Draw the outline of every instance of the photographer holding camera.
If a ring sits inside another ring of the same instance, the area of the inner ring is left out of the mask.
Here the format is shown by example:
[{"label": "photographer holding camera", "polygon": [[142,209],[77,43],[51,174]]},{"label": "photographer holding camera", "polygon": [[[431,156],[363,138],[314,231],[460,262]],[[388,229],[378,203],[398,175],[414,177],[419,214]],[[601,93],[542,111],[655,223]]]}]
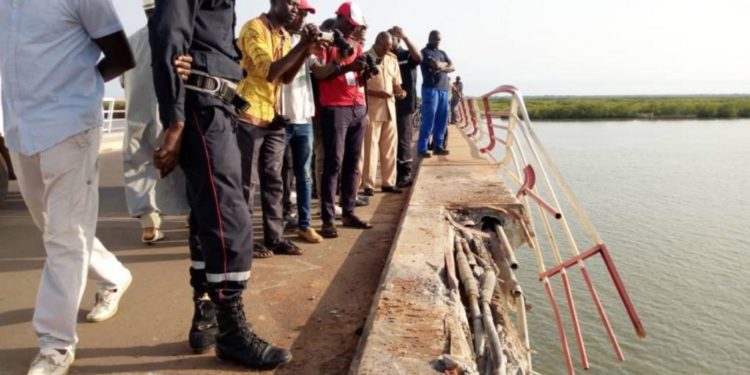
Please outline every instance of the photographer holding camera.
[{"label": "photographer holding camera", "polygon": [[392,193],[402,193],[396,186],[396,162],[397,140],[396,113],[395,98],[405,98],[406,94],[400,86],[402,83],[397,56],[391,52],[393,41],[390,33],[382,32],[377,35],[376,41],[370,51],[365,55],[368,59],[368,69],[372,71],[373,78],[367,81],[368,115],[369,119],[365,135],[364,164],[362,184],[365,196],[373,196],[378,160],[380,160],[382,177],[382,191]]},{"label": "photographer holding camera", "polygon": [[368,75],[366,71],[367,63],[359,57],[363,54],[362,44],[352,38],[353,31],[365,24],[360,7],[352,2],[345,2],[338,8],[334,29],[339,31],[346,40],[346,46],[334,42],[332,46],[318,53],[318,61],[311,68],[313,74],[319,81],[319,99],[321,106],[321,119],[325,156],[320,195],[323,224],[320,234],[327,239],[339,236],[334,223],[335,213],[335,195],[339,174],[341,174],[341,192],[342,220],[344,226],[362,229],[371,229],[372,225],[356,216],[354,212],[357,188],[356,183],[358,176],[357,167],[361,155],[363,139],[365,131],[366,103],[363,85]]},{"label": "photographer holding camera", "polygon": [[312,9],[306,1],[272,0],[269,12],[247,22],[242,29],[237,43],[243,54],[241,65],[247,74],[238,87],[239,94],[253,105],[248,110],[240,114],[240,124],[237,136],[241,154],[243,192],[252,216],[254,205],[255,186],[260,182],[263,217],[264,247],[256,243],[254,249],[254,258],[266,258],[275,254],[302,255],[304,251],[283,237],[284,222],[282,202],[283,184],[281,173],[286,142],[286,119],[282,118],[280,101],[282,84],[291,82],[321,41],[318,27],[309,23],[300,32],[300,41],[292,49],[291,37],[284,27],[295,20],[300,9]]}]

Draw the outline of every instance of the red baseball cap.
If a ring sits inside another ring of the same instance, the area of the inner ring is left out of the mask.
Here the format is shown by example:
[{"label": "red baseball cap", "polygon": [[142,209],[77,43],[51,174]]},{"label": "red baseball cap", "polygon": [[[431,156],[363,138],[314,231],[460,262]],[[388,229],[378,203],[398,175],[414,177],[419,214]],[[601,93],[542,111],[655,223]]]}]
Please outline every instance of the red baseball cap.
[{"label": "red baseball cap", "polygon": [[313,8],[307,0],[300,0],[300,2],[298,8],[298,9],[302,10],[306,10],[313,14],[317,13],[316,12],[315,8]]},{"label": "red baseball cap", "polygon": [[357,26],[361,26],[365,25],[365,23],[361,8],[357,4],[353,2],[343,2],[336,12],[336,16],[337,15],[347,18],[350,24]]}]

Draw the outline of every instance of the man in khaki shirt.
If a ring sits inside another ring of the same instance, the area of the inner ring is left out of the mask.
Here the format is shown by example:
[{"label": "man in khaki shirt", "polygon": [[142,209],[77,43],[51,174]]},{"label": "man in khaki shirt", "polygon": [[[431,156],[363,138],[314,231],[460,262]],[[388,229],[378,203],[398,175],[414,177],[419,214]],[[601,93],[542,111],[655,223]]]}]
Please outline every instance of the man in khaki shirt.
[{"label": "man in khaki shirt", "polygon": [[368,52],[378,64],[380,73],[367,81],[368,115],[369,119],[365,135],[363,179],[364,196],[373,196],[378,160],[380,160],[382,176],[382,192],[398,193],[402,192],[396,186],[397,133],[395,99],[404,97],[406,93],[401,88],[401,77],[397,57],[391,52],[393,40],[389,32],[381,32],[377,37],[372,49]]}]

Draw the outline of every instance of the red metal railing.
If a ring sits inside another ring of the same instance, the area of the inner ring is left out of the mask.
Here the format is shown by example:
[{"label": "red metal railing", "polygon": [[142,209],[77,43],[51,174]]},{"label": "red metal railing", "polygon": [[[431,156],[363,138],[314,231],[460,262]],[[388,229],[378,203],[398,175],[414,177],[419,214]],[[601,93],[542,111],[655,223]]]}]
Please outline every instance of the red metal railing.
[{"label": "red metal railing", "polygon": [[[543,284],[551,304],[557,325],[566,366],[570,375],[575,372],[559,307],[554,295],[550,279],[559,274],[561,279],[580,355],[582,367],[588,369],[589,363],[567,271],[578,266],[618,360],[624,360],[623,354],[606,313],[584,262],[595,255],[600,254],[638,336],[645,337],[645,331],[606,245],[601,238],[570,188],[537,136],[531,123],[522,95],[516,87],[504,84],[480,97],[483,107],[480,115],[474,99],[462,99],[460,108],[464,113],[468,113],[460,127],[475,144],[478,150],[501,168],[518,186],[517,197],[522,200],[526,211],[526,219],[521,221],[526,238],[536,257],[540,280]],[[540,224],[544,229],[555,264],[547,271],[542,249],[538,241],[535,227]],[[572,232],[569,220],[578,220],[593,245],[588,251],[579,252],[579,240]],[[510,96],[509,111],[492,111],[491,98],[498,95]],[[561,250],[560,231],[572,256],[564,260]],[[564,212],[559,197],[560,193],[575,215],[569,218]],[[536,220],[531,214],[532,203],[536,208],[538,213]],[[542,191],[536,187],[537,182],[541,183]],[[498,157],[499,151],[505,155]]]}]

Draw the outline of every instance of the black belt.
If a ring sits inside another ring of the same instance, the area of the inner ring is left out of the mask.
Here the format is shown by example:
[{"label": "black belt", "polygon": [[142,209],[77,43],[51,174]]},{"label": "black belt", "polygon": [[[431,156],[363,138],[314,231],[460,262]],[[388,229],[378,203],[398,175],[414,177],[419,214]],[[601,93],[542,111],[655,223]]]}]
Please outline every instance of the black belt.
[{"label": "black belt", "polygon": [[203,72],[192,70],[190,75],[185,83],[187,89],[207,94],[217,98],[223,102],[232,106],[240,112],[245,112],[250,108],[251,104],[247,101],[237,94],[237,84],[229,80],[223,78],[212,76]]}]

